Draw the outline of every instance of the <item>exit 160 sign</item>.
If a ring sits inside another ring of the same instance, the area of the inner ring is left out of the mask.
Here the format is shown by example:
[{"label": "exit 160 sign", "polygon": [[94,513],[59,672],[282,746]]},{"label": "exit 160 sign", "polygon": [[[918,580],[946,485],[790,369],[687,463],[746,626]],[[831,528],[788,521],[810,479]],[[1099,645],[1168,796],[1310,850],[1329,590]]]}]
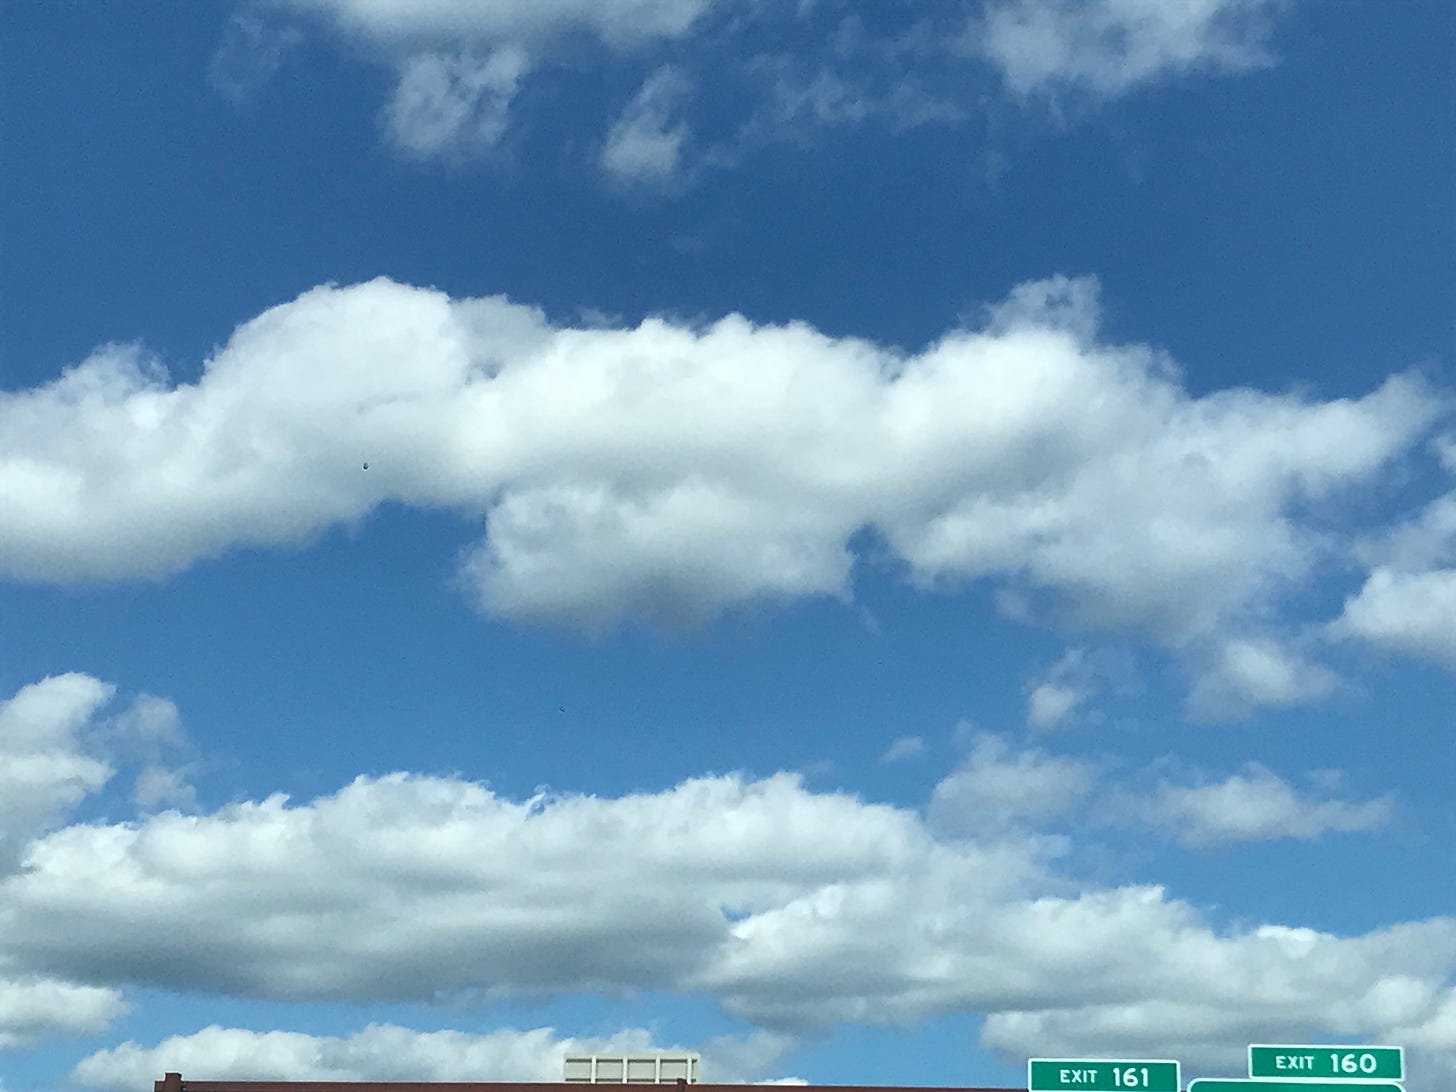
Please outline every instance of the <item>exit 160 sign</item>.
[{"label": "exit 160 sign", "polygon": [[1028,1092],[1179,1092],[1181,1086],[1179,1062],[1170,1060],[1044,1059],[1033,1058],[1028,1061]]},{"label": "exit 160 sign", "polygon": [[1278,1078],[1302,1080],[1379,1081],[1400,1081],[1405,1077],[1403,1048],[1387,1046],[1338,1046],[1326,1045],[1284,1046],[1253,1044],[1249,1048],[1249,1072],[1251,1078]]}]

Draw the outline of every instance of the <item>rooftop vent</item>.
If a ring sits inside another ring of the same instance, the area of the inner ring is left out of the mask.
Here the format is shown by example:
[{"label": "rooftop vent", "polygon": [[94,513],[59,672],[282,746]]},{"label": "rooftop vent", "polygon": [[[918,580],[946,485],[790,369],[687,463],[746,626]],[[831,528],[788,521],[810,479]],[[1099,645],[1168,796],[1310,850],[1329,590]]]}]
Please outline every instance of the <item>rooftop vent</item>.
[{"label": "rooftop vent", "polygon": [[603,1054],[566,1056],[564,1064],[564,1081],[571,1083],[656,1084],[684,1081],[690,1084],[697,1083],[699,1076],[700,1057],[697,1053],[655,1054]]}]

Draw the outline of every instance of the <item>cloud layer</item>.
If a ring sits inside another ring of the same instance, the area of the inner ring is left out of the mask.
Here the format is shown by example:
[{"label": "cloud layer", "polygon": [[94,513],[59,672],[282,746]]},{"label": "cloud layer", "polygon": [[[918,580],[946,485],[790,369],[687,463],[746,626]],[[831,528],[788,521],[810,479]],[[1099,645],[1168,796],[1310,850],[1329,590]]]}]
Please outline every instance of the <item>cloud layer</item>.
[{"label": "cloud layer", "polygon": [[1413,376],[1395,375],[1360,399],[1324,401],[1238,389],[1191,397],[1158,351],[1099,340],[1095,281],[1058,278],[1021,285],[975,329],[956,329],[914,354],[797,325],[762,326],[735,315],[698,327],[652,318],[630,328],[570,329],[505,298],[460,299],[388,281],[314,289],[243,324],[191,382],[175,383],[137,346],[105,346],[47,386],[0,395],[0,569],[17,579],[56,582],[157,578],[236,548],[303,544],[331,526],[360,520],[383,502],[452,509],[484,522],[485,535],[465,552],[461,572],[470,595],[490,614],[592,629],[634,619],[678,625],[756,601],[853,594],[854,542],[870,542],[914,583],[937,589],[993,579],[1005,610],[1025,620],[1134,632],[1170,647],[1200,646],[1252,700],[1287,702],[1321,691],[1321,676],[1292,666],[1274,644],[1223,645],[1312,576],[1339,529],[1310,515],[1315,505],[1369,486],[1445,412],[1440,397]]},{"label": "cloud layer", "polygon": [[[1112,99],[1178,74],[1237,72],[1268,64],[1274,0],[1202,0],[1173,4],[1149,0],[993,0],[904,13],[879,12],[867,23],[853,6],[696,0],[498,0],[458,4],[449,0],[260,0],[239,7],[214,61],[211,82],[223,96],[240,105],[251,100],[301,38],[300,25],[310,24],[397,71],[397,85],[382,113],[386,144],[408,159],[457,161],[493,149],[513,122],[511,103],[524,77],[539,77],[561,57],[649,75],[631,100],[617,105],[618,119],[588,141],[602,149],[600,164],[617,187],[685,181],[684,144],[698,117],[675,117],[682,93],[664,85],[663,70],[683,86],[709,80],[714,103],[742,102],[736,134],[715,145],[694,166],[729,167],[753,148],[805,137],[813,128],[883,123],[896,130],[927,124],[961,125],[986,106],[971,88],[992,72],[1015,99],[1072,92],[1090,101]],[[805,36],[827,44],[821,52],[764,53],[763,42]]]},{"label": "cloud layer", "polygon": [[[584,1039],[558,1036],[551,1027],[522,1031],[504,1029],[482,1034],[447,1031],[421,1032],[393,1025],[371,1025],[350,1036],[318,1036],[282,1031],[261,1032],[212,1026],[192,1034],[173,1036],[148,1049],[133,1042],[91,1054],[76,1066],[71,1077],[80,1086],[125,1092],[141,1087],[166,1070],[224,1080],[353,1081],[504,1081],[561,1082],[565,1056],[577,1053],[623,1053],[678,1049],[657,1044],[646,1029],[630,1029],[606,1038]],[[746,1081],[780,1053],[783,1042],[768,1035],[710,1044],[701,1064],[716,1084]],[[755,1069],[739,1068],[746,1062]]]},{"label": "cloud layer", "polygon": [[[1250,1025],[1323,1035],[1425,1028],[1443,1010],[1456,966],[1456,920],[1409,921],[1344,938],[1284,923],[1222,927],[1160,887],[1090,885],[1058,867],[1068,842],[1045,831],[1078,813],[1096,818],[1096,796],[1119,799],[1100,764],[1018,749],[983,733],[921,812],[810,789],[795,775],[694,777],[668,789],[612,798],[565,793],[514,801],[466,779],[400,773],[358,779],[334,793],[298,803],[279,795],[188,815],[179,811],[58,826],[55,810],[96,789],[100,774],[59,801],[43,768],[32,770],[49,820],[38,827],[34,808],[8,818],[20,845],[18,866],[0,878],[0,1041],[14,1047],[51,1034],[97,1032],[124,1009],[124,990],[139,987],[284,1001],[436,1002],[650,991],[706,996],[771,1038],[722,1045],[745,1071],[798,1034],[844,1022],[896,1024],[957,1012],[986,1013],[985,1042],[1014,1055],[1035,1034],[1039,1049],[1074,1048],[1091,1025],[1105,1048],[1183,1042],[1165,1021],[1169,1011],[1185,1013],[1188,1040],[1227,1057]],[[255,1057],[322,1074],[396,1072],[373,1053],[382,1041],[446,1074],[476,1057],[517,1066],[561,1047],[547,1031],[476,1038],[375,1028],[343,1041],[213,1028],[148,1049],[131,1043],[89,1058],[77,1078],[109,1088],[162,1059]],[[1179,788],[1164,781],[1156,815],[1127,814],[1183,831],[1189,844],[1369,829],[1387,806],[1302,797],[1267,770],[1256,770],[1221,783]],[[112,688],[81,674],[27,686],[0,709],[8,748],[39,747],[81,759],[103,746],[93,725]],[[131,739],[173,735],[170,707],[152,697],[116,719]]]}]

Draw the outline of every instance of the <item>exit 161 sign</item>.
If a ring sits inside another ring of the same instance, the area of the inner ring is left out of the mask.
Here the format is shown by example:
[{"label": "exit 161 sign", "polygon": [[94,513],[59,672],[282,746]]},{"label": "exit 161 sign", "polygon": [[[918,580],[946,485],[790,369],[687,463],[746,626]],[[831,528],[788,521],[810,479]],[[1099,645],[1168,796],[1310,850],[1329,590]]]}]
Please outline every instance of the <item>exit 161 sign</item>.
[{"label": "exit 161 sign", "polygon": [[1179,1092],[1181,1086],[1179,1062],[1171,1060],[1047,1059],[1032,1058],[1028,1062],[1028,1092]]}]

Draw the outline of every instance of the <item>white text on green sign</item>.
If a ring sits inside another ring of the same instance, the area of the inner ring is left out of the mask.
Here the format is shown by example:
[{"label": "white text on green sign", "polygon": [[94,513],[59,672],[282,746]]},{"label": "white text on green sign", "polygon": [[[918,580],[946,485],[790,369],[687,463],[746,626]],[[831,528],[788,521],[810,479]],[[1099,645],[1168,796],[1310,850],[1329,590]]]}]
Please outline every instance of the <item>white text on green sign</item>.
[{"label": "white text on green sign", "polygon": [[1403,1048],[1387,1046],[1345,1046],[1323,1045],[1294,1046],[1254,1044],[1249,1047],[1249,1072],[1251,1077],[1303,1078],[1342,1081],[1399,1081],[1404,1079]]},{"label": "white text on green sign", "polygon": [[1028,1089],[1032,1092],[1143,1092],[1180,1092],[1180,1064],[1174,1060],[1034,1059],[1028,1061]]}]

